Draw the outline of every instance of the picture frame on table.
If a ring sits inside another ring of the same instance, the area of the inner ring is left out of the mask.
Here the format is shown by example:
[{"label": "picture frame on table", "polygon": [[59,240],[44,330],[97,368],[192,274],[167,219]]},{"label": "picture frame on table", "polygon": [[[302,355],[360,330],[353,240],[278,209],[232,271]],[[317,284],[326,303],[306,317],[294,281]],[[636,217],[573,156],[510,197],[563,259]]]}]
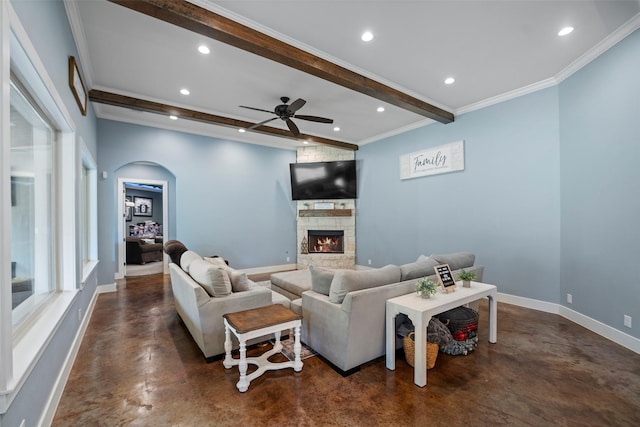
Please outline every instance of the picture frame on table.
[{"label": "picture frame on table", "polygon": [[452,273],[449,264],[442,264],[434,267],[435,272],[440,286],[442,286],[445,293],[454,292],[456,288],[456,284]]},{"label": "picture frame on table", "polygon": [[75,98],[83,117],[87,115],[88,94],[83,80],[80,71],[78,64],[74,56],[69,56],[69,85]]},{"label": "picture frame on table", "polygon": [[133,215],[138,216],[146,216],[150,217],[153,216],[153,201],[151,198],[141,197],[134,197],[134,210]]}]

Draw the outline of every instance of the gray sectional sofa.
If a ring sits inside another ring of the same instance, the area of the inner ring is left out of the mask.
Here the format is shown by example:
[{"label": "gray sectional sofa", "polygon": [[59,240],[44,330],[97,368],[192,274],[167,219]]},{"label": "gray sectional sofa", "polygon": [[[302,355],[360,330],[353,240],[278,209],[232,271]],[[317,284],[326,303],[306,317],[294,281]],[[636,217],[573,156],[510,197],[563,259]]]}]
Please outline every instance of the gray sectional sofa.
[{"label": "gray sectional sofa", "polygon": [[[278,303],[290,308],[290,301],[286,297],[249,280],[245,274],[227,266],[222,258],[204,258],[192,251],[187,251],[181,254],[179,264],[172,262],[169,266],[171,282],[177,312],[207,360],[211,361],[224,354],[224,344],[225,336],[223,318],[224,314]],[[251,344],[267,338],[258,338],[247,343]],[[239,345],[234,340],[234,349]]]},{"label": "gray sectional sofa", "polygon": [[455,276],[461,269],[477,274],[477,282],[482,280],[484,266],[475,265],[475,255],[467,252],[426,256],[422,255],[414,262],[400,266],[390,265],[376,269],[356,270],[325,270],[311,267],[307,270],[272,274],[272,290],[283,292],[289,297],[300,295],[302,299],[294,299],[291,304],[292,309],[301,313],[303,317],[302,341],[316,351],[340,372],[345,375],[357,369],[363,364],[385,354],[385,308],[387,299],[413,292],[417,281],[426,276],[435,280],[434,266],[448,263]]}]

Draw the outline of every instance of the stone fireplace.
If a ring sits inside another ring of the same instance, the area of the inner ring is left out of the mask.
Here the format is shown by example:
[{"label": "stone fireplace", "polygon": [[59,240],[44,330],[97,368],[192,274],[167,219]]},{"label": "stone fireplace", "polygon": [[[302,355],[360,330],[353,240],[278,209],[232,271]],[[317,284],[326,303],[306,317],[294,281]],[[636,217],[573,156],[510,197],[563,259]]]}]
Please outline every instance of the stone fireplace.
[{"label": "stone fireplace", "polygon": [[[355,269],[355,199],[345,199],[343,200],[306,200],[297,202],[297,242],[298,246],[297,265],[299,269],[307,268],[311,265],[319,267],[350,269]],[[297,163],[307,162],[345,160],[355,160],[355,152],[324,146],[298,147],[297,156]]]}]

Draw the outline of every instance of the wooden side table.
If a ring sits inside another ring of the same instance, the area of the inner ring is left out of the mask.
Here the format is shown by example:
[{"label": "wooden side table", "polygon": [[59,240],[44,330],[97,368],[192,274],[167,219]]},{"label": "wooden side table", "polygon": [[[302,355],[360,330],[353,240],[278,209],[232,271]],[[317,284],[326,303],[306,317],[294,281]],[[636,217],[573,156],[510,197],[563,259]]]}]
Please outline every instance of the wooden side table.
[{"label": "wooden side table", "polygon": [[[303,363],[300,356],[301,348],[300,338],[301,326],[301,316],[279,304],[266,306],[234,313],[225,314],[223,318],[225,327],[225,357],[223,364],[226,369],[239,365],[240,378],[237,384],[237,388],[241,392],[247,391],[251,381],[258,377],[268,370],[276,370],[288,368],[292,368],[297,372],[302,371]],[[294,329],[294,361],[281,362],[277,363],[268,361],[268,358],[282,350],[282,344],[280,340],[282,330]],[[258,357],[246,357],[246,342],[251,339],[273,333],[275,337],[274,348]],[[232,358],[231,353],[232,347],[230,331],[238,338],[240,355],[239,359]],[[248,363],[257,365],[257,369],[248,376],[247,374]]]}]

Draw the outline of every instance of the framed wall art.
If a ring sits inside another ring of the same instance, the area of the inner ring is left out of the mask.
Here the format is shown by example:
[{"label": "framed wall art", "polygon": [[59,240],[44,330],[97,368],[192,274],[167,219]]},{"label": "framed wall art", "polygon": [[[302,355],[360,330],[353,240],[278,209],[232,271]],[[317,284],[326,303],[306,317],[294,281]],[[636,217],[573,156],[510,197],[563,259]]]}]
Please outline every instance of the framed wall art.
[{"label": "framed wall art", "polygon": [[125,221],[128,222],[132,221],[132,207],[127,205],[127,202],[131,202],[131,198],[129,197],[125,197]]},{"label": "framed wall art", "polygon": [[141,197],[134,197],[134,211],[133,216],[146,216],[150,217],[153,216],[153,201],[151,198]]},{"label": "framed wall art", "polygon": [[87,112],[87,107],[88,97],[86,88],[82,79],[78,65],[74,57],[70,55],[69,60],[69,85],[81,111],[82,115],[86,116]]}]

